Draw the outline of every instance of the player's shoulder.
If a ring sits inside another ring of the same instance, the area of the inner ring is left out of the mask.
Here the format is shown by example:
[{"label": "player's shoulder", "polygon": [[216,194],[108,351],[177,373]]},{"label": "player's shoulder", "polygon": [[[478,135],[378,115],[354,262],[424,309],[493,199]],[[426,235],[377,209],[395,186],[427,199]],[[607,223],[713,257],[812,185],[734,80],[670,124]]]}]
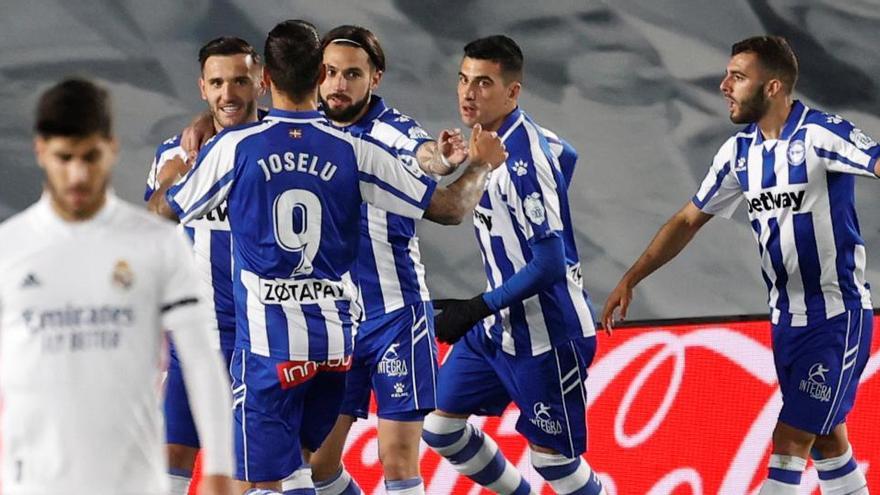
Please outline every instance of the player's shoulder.
[{"label": "player's shoulder", "polygon": [[23,210],[11,216],[0,223],[0,246],[6,246],[12,244],[9,241],[23,238],[21,236],[26,234],[29,230],[33,229],[34,218],[37,213],[40,203],[34,203]]},{"label": "player's shoulder", "polygon": [[[862,133],[852,122],[837,114],[811,108],[807,110],[803,120],[802,127],[807,128],[808,132],[812,129],[823,129],[842,138],[855,141]],[[827,136],[828,133],[822,133]]]},{"label": "player's shoulder", "polygon": [[157,158],[158,158],[167,153],[180,149],[181,145],[181,135],[179,134],[169,138],[165,140],[157,146],[155,154]]},{"label": "player's shoulder", "polygon": [[120,199],[114,198],[116,212],[113,218],[114,228],[131,231],[136,235],[148,238],[164,238],[167,236],[175,235],[177,224],[171,221],[145,210],[142,206],[136,205]]},{"label": "player's shoulder", "polygon": [[267,120],[258,121],[225,128],[206,142],[201,153],[206,154],[216,149],[236,148],[241,142],[250,137],[258,136],[262,133],[275,126],[279,121]]},{"label": "player's shoulder", "polygon": [[433,138],[421,125],[415,118],[401,112],[397,109],[393,107],[387,107],[375,120],[375,122],[391,127],[412,140],[429,140]]}]

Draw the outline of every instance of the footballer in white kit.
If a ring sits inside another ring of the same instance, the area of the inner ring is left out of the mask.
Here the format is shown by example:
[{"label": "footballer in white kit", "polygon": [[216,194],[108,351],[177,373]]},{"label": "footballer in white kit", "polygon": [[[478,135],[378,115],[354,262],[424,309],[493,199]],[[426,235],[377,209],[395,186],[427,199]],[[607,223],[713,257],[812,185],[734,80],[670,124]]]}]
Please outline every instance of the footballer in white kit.
[{"label": "footballer in white kit", "polygon": [[191,399],[204,450],[205,493],[228,493],[232,461],[230,394],[218,352],[209,350],[208,316],[196,280],[191,251],[183,235],[169,223],[121,201],[106,190],[116,153],[116,141],[112,138],[106,92],[87,80],[71,79],[54,86],[41,97],[37,112],[36,157],[46,173],[45,193],[38,202],[0,225],[0,388],[3,404],[0,438],[2,466],[0,489],[5,494],[124,494],[166,494],[167,486],[161,395],[161,378],[165,348],[162,328],[172,328],[190,390]]}]

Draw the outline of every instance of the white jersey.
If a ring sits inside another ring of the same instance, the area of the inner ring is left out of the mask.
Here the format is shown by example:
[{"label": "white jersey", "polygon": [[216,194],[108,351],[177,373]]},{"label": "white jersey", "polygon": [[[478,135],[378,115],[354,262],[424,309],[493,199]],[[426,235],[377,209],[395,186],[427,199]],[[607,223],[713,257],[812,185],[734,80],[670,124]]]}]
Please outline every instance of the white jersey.
[{"label": "white jersey", "polygon": [[161,402],[161,374],[165,360],[162,328],[172,328],[184,369],[196,420],[205,450],[208,473],[232,474],[230,396],[219,355],[209,350],[208,315],[198,288],[191,252],[182,234],[169,223],[108,195],[107,202],[94,218],[83,222],[65,222],[54,212],[47,197],[0,225],[0,391],[3,403],[0,431],[0,490],[4,494],[167,494],[167,470]]},{"label": "white jersey", "polygon": [[744,198],[761,259],[763,276],[768,288],[772,323],[801,326],[841,314],[846,310],[872,308],[870,292],[865,279],[866,249],[860,235],[855,209],[854,176],[875,177],[872,166],[880,155],[880,146],[851,123],[838,116],[811,109],[795,100],[779,139],[765,140],[757,125],[751,124],[728,140],[719,150],[707,175],[692,201],[698,208],[707,213],[729,217]]}]

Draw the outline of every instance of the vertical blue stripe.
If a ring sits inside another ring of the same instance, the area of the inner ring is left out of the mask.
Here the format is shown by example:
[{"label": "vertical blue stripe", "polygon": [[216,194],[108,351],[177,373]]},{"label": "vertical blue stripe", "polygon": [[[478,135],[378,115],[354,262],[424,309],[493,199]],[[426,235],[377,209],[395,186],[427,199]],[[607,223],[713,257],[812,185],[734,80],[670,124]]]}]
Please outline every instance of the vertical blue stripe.
[{"label": "vertical blue stripe", "polygon": [[327,325],[319,305],[317,304],[303,304],[301,307],[305,318],[305,322],[308,333],[309,345],[309,360],[314,361],[326,361],[328,357],[328,340]]},{"label": "vertical blue stripe", "polygon": [[768,149],[765,149],[762,145],[762,188],[769,188],[777,186],[777,180],[775,170],[775,150],[778,142]]},{"label": "vertical blue stripe", "polygon": [[854,206],[854,176],[849,174],[835,173],[827,173],[828,198],[836,253],[836,263],[837,277],[843,301],[853,307],[861,307],[855,302],[860,301],[861,296],[854,282],[854,274],[855,266],[854,249],[856,244],[865,244],[860,236],[859,227]]},{"label": "vertical blue stripe", "polygon": [[246,308],[247,294],[245,287],[241,282],[241,261],[236,257],[234,264],[235,268],[233,274],[233,285],[236,313],[236,326],[235,347],[237,348],[250,350],[250,336],[249,322],[247,318],[247,312]]},{"label": "vertical blue stripe", "polygon": [[[528,335],[528,328],[525,324],[525,309],[521,301],[509,305],[509,322],[514,339],[515,351],[516,355],[531,355],[531,345],[528,339],[516,338]],[[516,272],[512,264],[507,255],[506,249],[502,237],[490,236],[490,247],[496,267],[501,274],[503,282],[507,280],[515,274]],[[502,342],[501,329],[500,323],[492,331],[493,340],[500,344]]]},{"label": "vertical blue stripe", "polygon": [[789,184],[806,184],[808,181],[808,174],[806,162],[806,156],[807,152],[805,144],[806,129],[800,129],[787,144],[788,148],[786,156],[788,157],[793,143],[798,142],[803,151],[804,160],[803,160],[798,164],[793,164],[790,159],[787,159],[788,169]]},{"label": "vertical blue stripe", "polygon": [[821,269],[814,228],[812,212],[793,213],[793,221],[796,251],[798,256],[798,264],[804,289],[804,301],[809,313],[820,312],[823,316],[825,312],[825,303],[821,285]]},{"label": "vertical blue stripe", "polygon": [[749,188],[749,179],[748,166],[749,152],[753,137],[749,136],[745,137],[739,137],[736,141],[736,161],[734,164],[734,169],[743,192],[748,192]]},{"label": "vertical blue stripe", "polygon": [[355,264],[356,268],[355,279],[359,285],[367,319],[384,313],[385,303],[379,280],[380,276],[369,230],[368,209],[367,204],[362,204],[360,229],[359,248]]},{"label": "vertical blue stripe", "polygon": [[184,230],[190,241],[190,242],[194,242],[194,238],[195,230],[193,227],[186,226],[185,228],[184,226]]},{"label": "vertical blue stripe", "polygon": [[[760,241],[761,231],[761,223],[757,220],[752,220],[751,223],[752,228],[756,234],[758,241],[758,246],[760,259],[763,260],[764,252],[764,248]],[[761,274],[767,288],[768,292],[768,300],[769,298],[769,292],[772,288],[772,284],[770,279],[768,275],[764,269],[763,263],[762,262],[761,270]]]},{"label": "vertical blue stripe", "polygon": [[409,247],[409,240],[415,236],[415,220],[388,213],[387,218],[389,243],[390,243],[395,265],[395,272],[401,292],[401,296],[405,304],[414,304],[421,301],[418,279],[411,251]]},{"label": "vertical blue stripe", "polygon": [[267,330],[267,338],[271,357],[284,360],[290,359],[289,350],[290,334],[289,327],[289,323],[280,305],[276,304],[263,305],[263,310],[265,314],[265,322]]},{"label": "vertical blue stripe", "polygon": [[229,231],[211,230],[210,235],[210,251],[214,306],[219,328],[222,331],[234,331],[235,325],[235,311],[233,298],[231,272],[232,268],[231,236]]},{"label": "vertical blue stripe", "polygon": [[783,261],[783,256],[780,241],[780,231],[777,218],[769,218],[768,223],[769,235],[766,244],[767,253],[769,254],[776,278],[775,285],[778,292],[778,296],[776,306],[782,313],[789,313],[789,303],[786,285],[788,281],[788,274]]},{"label": "vertical blue stripe", "polygon": [[345,344],[344,347],[344,352],[346,356],[352,355],[353,349],[353,339],[352,335],[353,321],[351,311],[351,303],[348,301],[336,301],[335,304],[340,319],[342,323],[343,336]]}]

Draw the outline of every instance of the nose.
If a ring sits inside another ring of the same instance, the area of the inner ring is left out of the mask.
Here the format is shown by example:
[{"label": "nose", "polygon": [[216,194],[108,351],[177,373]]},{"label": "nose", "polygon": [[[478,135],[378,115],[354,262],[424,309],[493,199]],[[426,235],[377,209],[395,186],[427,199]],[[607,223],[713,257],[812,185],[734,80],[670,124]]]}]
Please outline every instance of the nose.
[{"label": "nose", "polygon": [[475,91],[474,86],[470,84],[467,84],[462,87],[462,94],[463,98],[467,101],[471,101],[475,99],[476,92]]},{"label": "nose", "polygon": [[233,88],[231,84],[225,83],[224,83],[221,90],[221,95],[224,101],[225,100],[229,100],[233,95]]},{"label": "nose", "polygon": [[720,91],[724,94],[728,94],[730,91],[730,76],[726,75],[725,75],[720,82],[719,87]]},{"label": "nose", "polygon": [[71,161],[68,167],[68,177],[71,185],[74,186],[89,182],[88,181],[90,170],[90,164],[83,160],[77,159]]}]

